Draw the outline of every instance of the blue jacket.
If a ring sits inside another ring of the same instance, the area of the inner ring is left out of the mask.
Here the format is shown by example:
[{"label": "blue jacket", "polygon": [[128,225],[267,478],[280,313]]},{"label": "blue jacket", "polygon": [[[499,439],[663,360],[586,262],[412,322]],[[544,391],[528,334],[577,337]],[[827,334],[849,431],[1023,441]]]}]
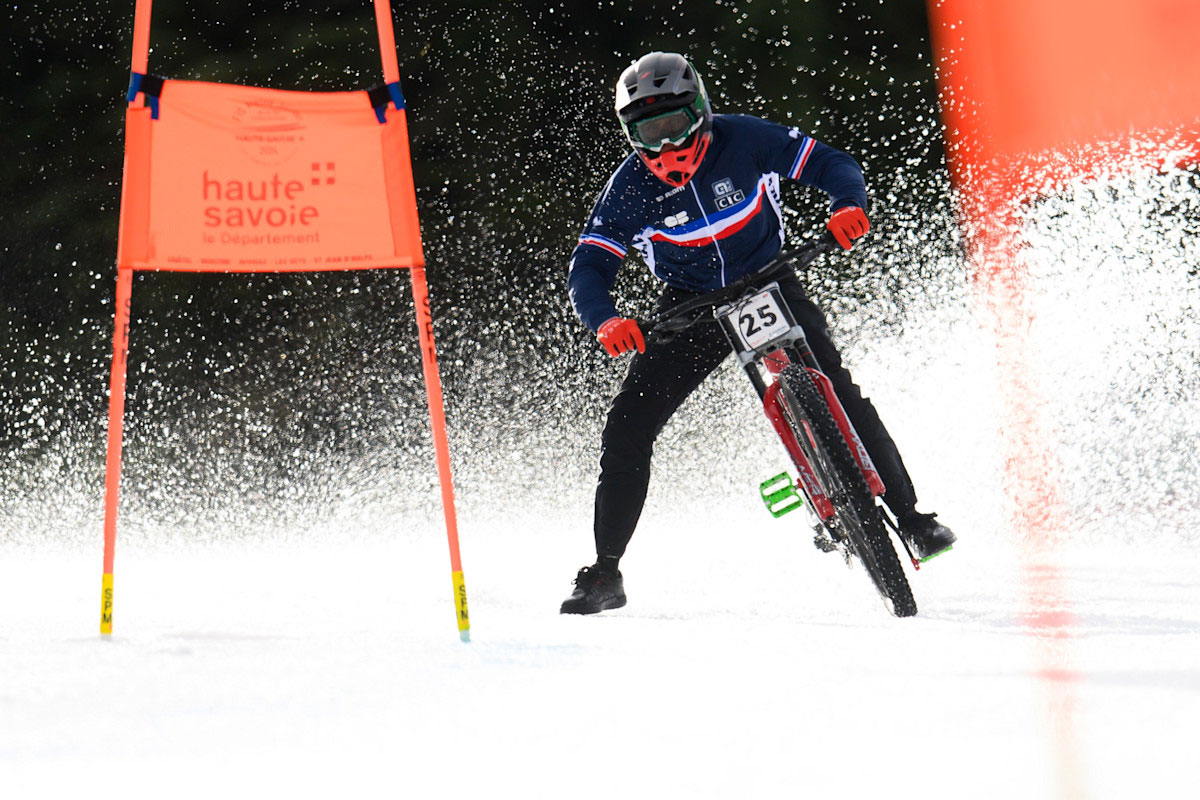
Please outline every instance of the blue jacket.
[{"label": "blue jacket", "polygon": [[784,241],[779,180],[781,176],[825,191],[831,198],[831,210],[849,206],[867,207],[867,196],[861,169],[852,157],[791,128],[751,116],[714,115],[712,143],[693,178],[682,187],[674,188],[654,176],[633,152],[618,167],[599,196],[571,258],[568,285],[573,308],[591,331],[618,314],[609,293],[629,247],[636,249],[655,276],[672,286],[696,292],[711,291],[765,265],[781,248]]}]

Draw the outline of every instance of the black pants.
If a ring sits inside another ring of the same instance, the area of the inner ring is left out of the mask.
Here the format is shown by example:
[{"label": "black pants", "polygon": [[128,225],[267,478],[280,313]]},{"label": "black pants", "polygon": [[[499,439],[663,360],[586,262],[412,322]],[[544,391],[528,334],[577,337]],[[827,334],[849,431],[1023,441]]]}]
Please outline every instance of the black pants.
[{"label": "black pants", "polygon": [[[701,324],[688,329],[669,342],[649,341],[644,353],[635,353],[621,386],[610,407],[602,437],[601,471],[596,495],[594,530],[598,557],[622,557],[642,512],[648,487],[653,446],[659,432],[689,394],[731,353],[729,343],[717,324]],[[894,514],[900,515],[916,506],[915,490],[896,447],[869,399],[863,397],[832,342],[824,313],[808,298],[798,280],[791,276],[780,281],[781,291],[806,335],[819,365],[832,381],[834,389],[876,466],[887,489],[883,499]],[[658,300],[658,309],[668,308],[696,295],[668,286]]]}]

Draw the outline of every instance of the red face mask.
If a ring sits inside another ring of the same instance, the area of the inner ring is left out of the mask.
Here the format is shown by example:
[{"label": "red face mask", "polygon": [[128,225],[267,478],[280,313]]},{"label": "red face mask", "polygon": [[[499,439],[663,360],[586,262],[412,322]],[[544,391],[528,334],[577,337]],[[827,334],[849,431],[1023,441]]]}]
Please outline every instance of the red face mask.
[{"label": "red face mask", "polygon": [[636,148],[639,155],[649,170],[658,178],[671,186],[678,187],[685,185],[697,171],[711,141],[711,131],[706,130],[695,134],[678,146],[666,145],[660,150],[652,150],[640,147]]}]

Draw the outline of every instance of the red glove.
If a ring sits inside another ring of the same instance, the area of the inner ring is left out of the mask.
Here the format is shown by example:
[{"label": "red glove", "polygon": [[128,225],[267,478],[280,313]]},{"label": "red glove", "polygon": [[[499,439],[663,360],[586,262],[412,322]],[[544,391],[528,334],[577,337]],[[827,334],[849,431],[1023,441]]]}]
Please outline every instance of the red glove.
[{"label": "red glove", "polygon": [[850,250],[852,246],[852,241],[860,237],[869,231],[870,225],[863,209],[853,206],[841,208],[834,212],[827,223],[827,228],[832,234],[843,249]]},{"label": "red glove", "polygon": [[645,351],[645,343],[643,335],[636,321],[628,318],[613,317],[602,324],[597,331],[597,338],[603,345],[610,356],[616,357],[635,348],[640,353]]}]

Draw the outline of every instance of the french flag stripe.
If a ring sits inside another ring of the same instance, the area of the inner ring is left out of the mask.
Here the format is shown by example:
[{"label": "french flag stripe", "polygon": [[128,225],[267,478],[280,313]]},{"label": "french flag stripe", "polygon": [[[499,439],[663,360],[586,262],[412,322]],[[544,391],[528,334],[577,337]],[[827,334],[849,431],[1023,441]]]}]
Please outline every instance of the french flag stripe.
[{"label": "french flag stripe", "polygon": [[767,191],[766,177],[758,180],[758,186],[754,196],[733,207],[728,215],[708,217],[708,223],[696,228],[673,228],[669,230],[655,229],[650,238],[654,241],[663,241],[686,247],[701,247],[719,239],[735,234],[762,210],[762,200]]},{"label": "french flag stripe", "polygon": [[798,179],[815,144],[815,140],[806,136],[803,141],[801,148],[793,164],[788,176],[792,180]]},{"label": "french flag stripe", "polygon": [[739,231],[754,217],[761,211],[765,188],[760,182],[759,190],[752,202],[741,209],[738,214],[720,221],[719,223],[707,225],[699,229],[682,234],[674,234],[659,230],[655,230],[651,237],[652,241],[669,242],[676,245],[692,247],[708,245],[716,240],[725,238]]},{"label": "french flag stripe", "polygon": [[626,248],[612,240],[597,234],[585,234],[579,238],[579,245],[589,244],[601,248],[622,258],[626,255]]}]

